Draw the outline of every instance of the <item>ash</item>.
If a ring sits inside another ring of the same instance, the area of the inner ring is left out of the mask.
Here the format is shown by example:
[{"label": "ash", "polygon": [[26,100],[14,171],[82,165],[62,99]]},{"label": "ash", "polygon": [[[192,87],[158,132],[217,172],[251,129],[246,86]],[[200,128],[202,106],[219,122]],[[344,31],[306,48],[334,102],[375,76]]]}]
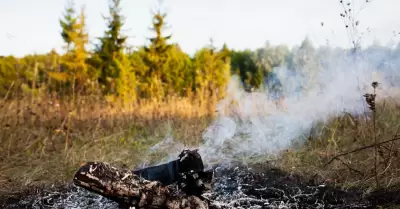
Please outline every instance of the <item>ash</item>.
[{"label": "ash", "polygon": [[114,202],[99,195],[90,192],[83,189],[70,184],[62,187],[44,188],[33,189],[23,194],[18,195],[13,197],[9,197],[3,204],[5,204],[0,208],[11,209],[18,209],[22,208],[31,209],[55,209],[53,208],[62,209],[106,209],[118,208],[118,204]]},{"label": "ash", "polygon": [[[203,194],[204,198],[210,201],[210,209],[245,208],[255,209],[262,208],[374,208],[366,201],[362,201],[361,194],[356,192],[348,192],[332,188],[322,185],[315,185],[308,183],[303,183],[299,177],[287,174],[275,169],[269,169],[263,172],[255,172],[253,169],[244,167],[228,168],[216,167],[214,172],[213,189],[210,193]],[[71,184],[61,187],[35,189],[6,200],[1,208],[9,209],[14,208],[35,208],[84,209],[106,209],[118,208],[118,204],[101,196],[77,187]]]},{"label": "ash", "polygon": [[348,192],[337,189],[329,188],[324,185],[313,185],[309,183],[303,183],[300,177],[292,175],[286,174],[276,169],[269,169],[264,172],[255,172],[252,168],[239,167],[232,169],[227,169],[219,168],[215,169],[215,180],[212,194],[203,194],[207,198],[211,200],[210,208],[289,208],[373,208],[370,204],[361,200],[361,194],[354,192]]}]

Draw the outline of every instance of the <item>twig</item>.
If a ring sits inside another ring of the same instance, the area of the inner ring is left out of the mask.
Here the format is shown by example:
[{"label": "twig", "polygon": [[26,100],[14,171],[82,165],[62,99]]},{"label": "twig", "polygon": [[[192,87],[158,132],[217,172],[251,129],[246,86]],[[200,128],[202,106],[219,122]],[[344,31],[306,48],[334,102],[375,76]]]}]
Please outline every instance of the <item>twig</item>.
[{"label": "twig", "polygon": [[357,173],[362,176],[364,176],[364,172],[363,174],[362,172],[358,170],[353,168],[342,160],[343,159],[338,158],[336,159],[343,163],[347,168],[348,166],[348,169]]},{"label": "twig", "polygon": [[331,163],[336,159],[339,159],[337,158],[343,156],[353,153],[358,152],[362,150],[375,147],[377,145],[379,145],[394,141],[399,140],[400,140],[400,136],[396,136],[393,138],[392,139],[377,143],[376,145],[374,142],[374,144],[358,148],[354,150],[348,152],[342,153],[333,157],[331,160],[326,163],[323,167],[325,167]]},{"label": "twig", "polygon": [[15,83],[15,79],[11,84],[8,90],[7,91],[7,92],[3,99],[4,103],[6,101]]}]

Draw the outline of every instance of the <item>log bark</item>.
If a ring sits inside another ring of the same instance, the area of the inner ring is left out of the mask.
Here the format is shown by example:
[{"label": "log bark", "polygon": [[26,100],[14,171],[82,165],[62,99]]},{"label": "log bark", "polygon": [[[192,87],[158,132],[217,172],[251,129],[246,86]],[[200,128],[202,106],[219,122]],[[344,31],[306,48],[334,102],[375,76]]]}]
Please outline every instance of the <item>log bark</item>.
[{"label": "log bark", "polygon": [[[200,183],[202,178],[210,179],[210,174],[206,172],[194,173],[186,173],[184,179],[190,179],[188,180],[181,181],[177,184],[173,184],[165,186],[158,181],[150,181],[140,177],[133,173],[133,171],[114,167],[107,163],[103,162],[88,162],[79,169],[76,173],[73,180],[74,184],[78,186],[101,195],[112,200],[117,202],[121,208],[128,208],[132,206],[136,208],[169,208],[173,209],[186,208],[208,208],[208,202],[200,197],[198,196],[185,193],[180,188],[185,188],[191,190],[192,187],[197,188],[196,185]],[[185,184],[180,187],[179,184]]]}]

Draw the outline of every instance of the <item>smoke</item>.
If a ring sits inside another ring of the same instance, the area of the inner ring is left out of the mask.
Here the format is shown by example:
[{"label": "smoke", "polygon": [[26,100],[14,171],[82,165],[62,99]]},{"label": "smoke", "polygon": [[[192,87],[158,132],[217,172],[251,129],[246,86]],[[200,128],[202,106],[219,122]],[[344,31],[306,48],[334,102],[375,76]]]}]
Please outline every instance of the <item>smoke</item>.
[{"label": "smoke", "polygon": [[[400,50],[378,47],[372,47],[356,54],[340,49],[333,50],[321,48],[311,53],[305,53],[300,50],[288,64],[272,69],[275,75],[266,80],[264,88],[250,93],[245,91],[239,77],[233,76],[227,88],[227,95],[217,106],[218,115],[210,126],[205,130],[203,135],[204,143],[198,148],[204,162],[210,166],[216,164],[228,164],[237,161],[243,161],[256,156],[275,155],[288,148],[295,142],[301,142],[303,136],[308,135],[315,124],[325,122],[332,117],[339,116],[345,112],[353,114],[362,114],[368,110],[362,95],[373,90],[370,83],[377,80],[380,84],[377,90],[377,100],[395,96],[399,84]],[[182,147],[173,142],[175,147]],[[282,84],[276,88],[277,82]]]}]

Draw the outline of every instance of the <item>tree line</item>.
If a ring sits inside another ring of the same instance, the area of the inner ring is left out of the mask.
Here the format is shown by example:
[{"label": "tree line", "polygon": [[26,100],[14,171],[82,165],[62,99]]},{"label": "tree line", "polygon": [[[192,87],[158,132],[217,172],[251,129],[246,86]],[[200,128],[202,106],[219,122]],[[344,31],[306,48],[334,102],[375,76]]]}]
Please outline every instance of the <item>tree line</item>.
[{"label": "tree line", "polygon": [[121,0],[109,0],[109,16],[105,18],[106,28],[103,36],[99,38],[99,43],[95,45],[94,50],[88,50],[88,33],[86,29],[86,18],[84,6],[78,13],[73,2],[68,4],[60,20],[61,34],[65,44],[65,53],[59,55],[54,49],[46,54],[27,55],[21,58],[10,56],[0,56],[0,95],[9,98],[18,95],[26,95],[55,94],[61,97],[73,98],[86,95],[103,95],[129,102],[145,99],[164,100],[170,96],[206,98],[220,98],[224,96],[225,89],[231,75],[235,74],[240,77],[246,89],[256,89],[266,87],[275,88],[267,83],[274,77],[273,69],[284,65],[294,70],[300,68],[310,76],[322,68],[321,56],[325,56],[327,52],[333,49],[322,48],[316,49],[307,37],[299,47],[291,49],[284,45],[273,46],[268,43],[263,47],[255,50],[230,50],[226,44],[217,49],[213,44],[204,47],[191,56],[186,53],[175,43],[171,43],[171,35],[163,33],[167,15],[159,11],[153,14],[152,30],[155,36],[149,38],[149,43],[134,50],[126,44],[127,37],[120,31],[124,24],[124,18],[121,14]]}]

